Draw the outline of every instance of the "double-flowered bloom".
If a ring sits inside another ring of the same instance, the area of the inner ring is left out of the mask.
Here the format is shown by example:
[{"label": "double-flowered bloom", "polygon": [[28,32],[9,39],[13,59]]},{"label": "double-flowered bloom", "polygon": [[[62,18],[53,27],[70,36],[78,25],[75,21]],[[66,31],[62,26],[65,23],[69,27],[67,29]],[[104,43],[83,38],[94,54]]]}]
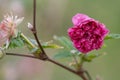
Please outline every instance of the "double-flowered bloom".
[{"label": "double-flowered bloom", "polygon": [[81,52],[85,54],[91,51],[97,49],[95,50],[102,48],[100,47],[104,44],[103,43],[105,37],[109,32],[109,31],[105,26],[104,24],[100,23],[100,22],[95,20],[84,14],[78,14],[80,13],[76,14],[75,17],[74,15],[72,19],[73,25],[74,26],[68,29],[68,34],[72,41],[74,46]]},{"label": "double-flowered bloom", "polygon": [[17,26],[22,22],[24,18],[23,17],[21,18],[16,17],[18,16],[14,16],[10,15],[12,16],[7,15],[3,17],[5,18],[1,21],[0,26],[0,47],[1,47],[8,41],[9,41],[10,38],[15,35]]}]

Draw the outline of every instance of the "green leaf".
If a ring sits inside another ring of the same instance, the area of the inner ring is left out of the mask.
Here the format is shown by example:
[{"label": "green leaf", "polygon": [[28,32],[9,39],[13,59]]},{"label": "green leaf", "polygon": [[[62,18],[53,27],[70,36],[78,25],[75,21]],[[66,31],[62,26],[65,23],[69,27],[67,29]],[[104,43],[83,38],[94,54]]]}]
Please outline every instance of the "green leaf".
[{"label": "green leaf", "polygon": [[24,40],[23,40],[21,36],[20,38],[20,34],[22,33],[17,33],[19,34],[15,37],[11,38],[8,48],[12,48],[23,47],[24,45]]},{"label": "green leaf", "polygon": [[104,53],[90,53],[85,55],[84,54],[83,60],[87,62],[90,62],[94,59],[100,56],[104,55]]},{"label": "green leaf", "polygon": [[54,36],[54,39],[60,42],[61,44],[61,45],[65,48],[61,50],[63,51],[59,51],[54,57],[56,58],[56,57],[60,59],[62,58],[66,58],[74,56],[77,56],[81,53],[79,51],[74,48],[71,40],[63,36],[61,37]]},{"label": "green leaf", "polygon": [[63,47],[56,44],[52,44],[54,43],[51,41],[47,42],[42,43],[42,47],[45,48],[51,48],[58,49],[62,49]]},{"label": "green leaf", "polygon": [[105,39],[105,40],[114,39],[120,39],[120,34],[110,34],[106,36]]},{"label": "green leaf", "polygon": [[58,41],[66,48],[70,50],[75,49],[73,46],[71,41],[67,38],[63,36],[61,37],[54,36],[54,39]]},{"label": "green leaf", "polygon": [[[41,44],[43,48],[49,48],[58,49],[62,49],[63,47],[58,45],[54,43],[53,42],[52,40],[47,42],[42,42]],[[37,45],[36,39],[35,41],[34,39],[29,39],[33,44]]]},{"label": "green leaf", "polygon": [[39,51],[40,51],[37,47],[35,48],[30,49],[31,53],[35,53]]},{"label": "green leaf", "polygon": [[35,39],[28,38],[33,44],[38,46],[38,45]]},{"label": "green leaf", "polygon": [[55,59],[59,59],[71,57],[71,55],[70,51],[64,50],[59,52],[54,56]]}]

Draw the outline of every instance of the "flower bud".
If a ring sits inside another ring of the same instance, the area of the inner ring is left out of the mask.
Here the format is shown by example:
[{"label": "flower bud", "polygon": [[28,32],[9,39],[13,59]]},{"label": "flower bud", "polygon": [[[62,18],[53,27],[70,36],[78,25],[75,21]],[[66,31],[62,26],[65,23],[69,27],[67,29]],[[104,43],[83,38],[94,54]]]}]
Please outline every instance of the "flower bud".
[{"label": "flower bud", "polygon": [[33,25],[30,23],[28,23],[28,28],[31,30],[33,30]]}]

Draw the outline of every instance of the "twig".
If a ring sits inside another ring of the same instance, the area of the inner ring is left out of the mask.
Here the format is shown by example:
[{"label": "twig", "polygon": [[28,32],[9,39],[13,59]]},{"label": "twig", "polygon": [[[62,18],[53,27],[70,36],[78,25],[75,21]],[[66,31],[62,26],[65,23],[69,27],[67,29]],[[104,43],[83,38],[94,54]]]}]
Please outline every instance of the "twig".
[{"label": "twig", "polygon": [[90,75],[86,69],[84,72],[84,74],[85,72],[89,80],[93,80],[92,79]]},{"label": "twig", "polygon": [[79,76],[84,80],[88,80],[87,79],[84,75],[84,72],[78,73],[77,71],[70,68],[59,63],[49,58],[47,60],[63,68]]},{"label": "twig", "polygon": [[12,53],[4,53],[7,55],[17,56],[22,57],[27,57],[29,58],[40,59],[34,56],[22,54]]},{"label": "twig", "polygon": [[33,0],[33,26],[35,32],[36,30],[36,0]]},{"label": "twig", "polygon": [[79,70],[80,66],[78,61],[77,60],[76,56],[74,55],[72,56],[77,66],[77,70]]},{"label": "twig", "polygon": [[[77,71],[63,65],[49,58],[46,60],[61,67],[79,76],[84,80],[89,80],[84,76],[84,72],[82,72],[82,71],[78,73]],[[6,55],[10,55],[15,56],[25,57],[37,59],[42,60],[37,57],[29,55],[22,54],[12,53],[6,53]]]},{"label": "twig", "polygon": [[38,45],[41,50],[40,58],[43,60],[46,60],[48,58],[43,48],[42,47],[42,46],[39,40],[37,35],[36,24],[36,0],[33,0],[33,34],[37,43],[38,43]]}]

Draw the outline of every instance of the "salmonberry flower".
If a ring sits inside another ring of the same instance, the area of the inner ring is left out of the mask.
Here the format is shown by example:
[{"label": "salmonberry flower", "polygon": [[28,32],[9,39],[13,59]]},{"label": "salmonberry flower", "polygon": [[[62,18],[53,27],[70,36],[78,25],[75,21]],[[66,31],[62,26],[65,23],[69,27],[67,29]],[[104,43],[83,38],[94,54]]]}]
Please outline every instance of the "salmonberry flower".
[{"label": "salmonberry flower", "polygon": [[13,15],[9,16],[11,15],[7,15],[3,17],[5,18],[4,19],[0,24],[0,47],[4,45],[5,43],[9,41],[10,37],[15,36],[16,32],[17,29],[16,29],[18,25],[22,22],[24,18],[22,17],[23,18],[19,18],[16,16],[11,16]]},{"label": "salmonberry flower", "polygon": [[96,50],[101,48],[102,44],[103,46],[103,41],[105,37],[109,32],[109,31],[105,26],[105,25],[84,14],[78,14],[80,13],[76,14],[75,17],[74,15],[72,19],[73,25],[74,26],[68,29],[68,34],[72,41],[74,46],[81,52],[85,54],[91,51],[96,49]]}]

